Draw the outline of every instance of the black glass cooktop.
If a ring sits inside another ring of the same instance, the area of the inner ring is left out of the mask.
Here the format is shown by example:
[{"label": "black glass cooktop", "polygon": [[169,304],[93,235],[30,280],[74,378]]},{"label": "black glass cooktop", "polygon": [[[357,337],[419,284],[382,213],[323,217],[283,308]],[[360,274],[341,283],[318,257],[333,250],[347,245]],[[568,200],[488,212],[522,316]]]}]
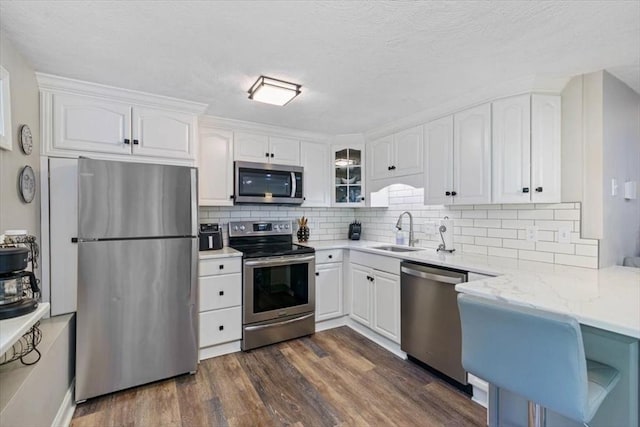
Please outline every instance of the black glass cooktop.
[{"label": "black glass cooktop", "polygon": [[251,258],[270,257],[292,255],[299,255],[312,253],[316,252],[313,248],[291,243],[286,244],[236,244],[238,243],[229,245],[233,248],[243,253],[244,258]]}]

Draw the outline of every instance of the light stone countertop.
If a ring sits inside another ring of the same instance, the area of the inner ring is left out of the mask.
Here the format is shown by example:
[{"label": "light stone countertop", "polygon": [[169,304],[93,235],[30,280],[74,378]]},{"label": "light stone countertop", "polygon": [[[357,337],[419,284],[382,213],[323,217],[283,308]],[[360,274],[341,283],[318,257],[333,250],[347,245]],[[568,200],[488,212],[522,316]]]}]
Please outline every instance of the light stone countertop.
[{"label": "light stone countertop", "polygon": [[391,252],[371,248],[390,244],[366,241],[335,240],[337,241],[312,241],[305,243],[317,250],[344,248],[394,257],[406,260],[459,269],[499,277],[494,277],[460,284],[455,287],[458,291],[514,303],[567,314],[574,316],[580,323],[616,333],[640,339],[640,269],[636,268],[616,266],[599,270],[472,254],[455,253],[451,254],[436,253],[435,249],[427,249],[411,252]]},{"label": "light stone countertop", "polygon": [[242,257],[242,252],[236,250],[229,247],[225,247],[219,250],[201,251],[199,253],[199,259],[201,260],[221,258],[236,257]]}]

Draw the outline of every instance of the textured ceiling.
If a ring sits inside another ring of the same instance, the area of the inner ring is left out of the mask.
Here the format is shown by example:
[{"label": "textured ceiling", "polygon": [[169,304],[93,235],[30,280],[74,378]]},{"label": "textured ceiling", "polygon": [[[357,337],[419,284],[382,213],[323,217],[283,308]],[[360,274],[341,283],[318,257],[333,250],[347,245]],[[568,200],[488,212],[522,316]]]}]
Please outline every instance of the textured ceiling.
[{"label": "textured ceiling", "polygon": [[[481,89],[486,94],[505,82],[529,76],[560,78],[606,68],[640,92],[640,1],[561,1],[395,2],[326,1],[308,2],[268,1],[255,2],[159,1],[0,1],[0,28],[38,71],[207,103],[213,115],[336,134],[362,132],[426,110]],[[303,94],[284,108],[248,101],[246,91],[260,74],[303,84]]]}]

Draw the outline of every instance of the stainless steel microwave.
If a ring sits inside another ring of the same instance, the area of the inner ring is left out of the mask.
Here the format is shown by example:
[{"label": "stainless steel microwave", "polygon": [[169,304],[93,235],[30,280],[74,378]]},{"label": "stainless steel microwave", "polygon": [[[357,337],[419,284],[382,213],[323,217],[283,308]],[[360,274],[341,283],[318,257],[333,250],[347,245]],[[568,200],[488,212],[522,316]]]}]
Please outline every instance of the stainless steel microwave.
[{"label": "stainless steel microwave", "polygon": [[235,184],[234,199],[236,204],[246,203],[257,204],[300,204],[304,201],[303,194],[303,168],[298,166],[282,165],[236,161],[234,180]]}]

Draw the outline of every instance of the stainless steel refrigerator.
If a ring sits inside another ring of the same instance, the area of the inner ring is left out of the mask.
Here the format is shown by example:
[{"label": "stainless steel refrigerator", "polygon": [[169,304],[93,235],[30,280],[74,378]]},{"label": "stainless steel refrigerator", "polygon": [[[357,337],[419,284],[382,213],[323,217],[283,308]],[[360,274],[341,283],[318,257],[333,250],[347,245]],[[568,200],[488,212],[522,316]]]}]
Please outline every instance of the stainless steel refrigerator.
[{"label": "stainless steel refrigerator", "polygon": [[78,272],[75,400],[78,401],[189,372],[195,372],[198,358],[197,279],[198,245],[197,234],[197,172],[196,168],[97,160],[81,158],[78,163]]}]

